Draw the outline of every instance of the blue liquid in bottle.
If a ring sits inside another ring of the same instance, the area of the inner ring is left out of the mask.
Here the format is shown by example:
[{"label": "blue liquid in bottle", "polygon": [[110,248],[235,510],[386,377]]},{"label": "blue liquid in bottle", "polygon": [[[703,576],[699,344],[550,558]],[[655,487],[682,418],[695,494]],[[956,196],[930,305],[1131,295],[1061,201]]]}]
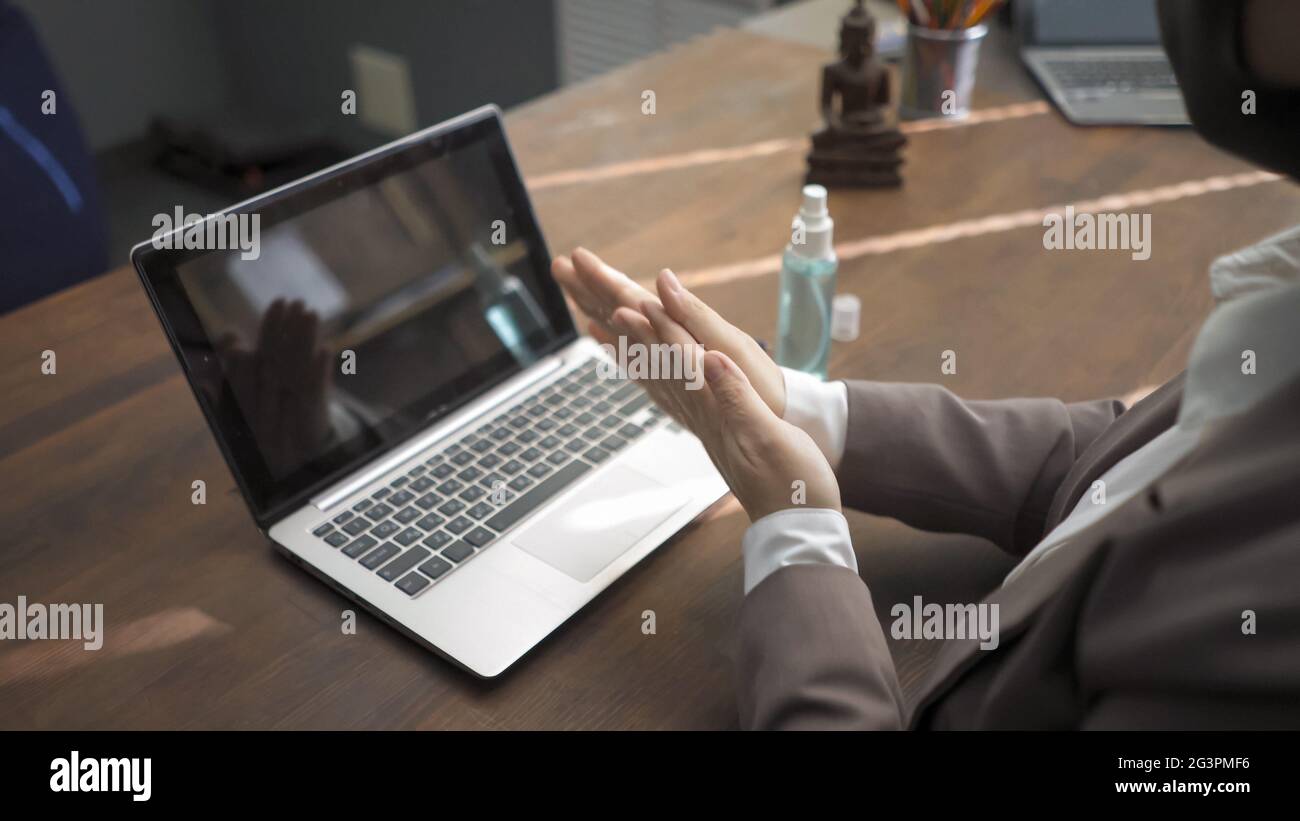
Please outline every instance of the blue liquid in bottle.
[{"label": "blue liquid in bottle", "polygon": [[776,361],[779,365],[813,374],[824,380],[826,376],[831,345],[831,312],[836,283],[837,260],[832,245],[833,224],[826,210],[826,191],[822,186],[810,185],[803,188],[804,204],[793,224],[792,241],[785,250],[780,278],[780,294]]}]

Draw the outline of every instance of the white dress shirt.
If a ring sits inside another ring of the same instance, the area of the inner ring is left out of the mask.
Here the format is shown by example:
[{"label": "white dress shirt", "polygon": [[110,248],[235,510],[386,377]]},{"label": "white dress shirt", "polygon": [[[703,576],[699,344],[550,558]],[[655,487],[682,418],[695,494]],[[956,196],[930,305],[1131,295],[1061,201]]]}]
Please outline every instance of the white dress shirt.
[{"label": "white dress shirt", "polygon": [[[1003,584],[1012,582],[1022,571],[1051,552],[1069,546],[1071,538],[1138,493],[1195,448],[1206,425],[1213,420],[1243,412],[1300,374],[1300,225],[1216,260],[1210,268],[1211,289],[1217,303],[1198,333],[1189,360],[1182,402],[1176,424],[1111,467],[1100,478],[1105,492],[1086,492],[1072,511],[1011,572]],[[845,518],[839,512],[820,508],[794,508],[773,513],[752,524],[742,539],[746,594],[771,573],[787,565],[817,563],[838,565],[858,571]],[[825,383],[806,373],[784,369],[787,399],[784,419],[808,432],[835,469],[843,457],[848,416],[847,387],[841,382]],[[1254,373],[1245,373],[1247,351],[1253,352]]]}]

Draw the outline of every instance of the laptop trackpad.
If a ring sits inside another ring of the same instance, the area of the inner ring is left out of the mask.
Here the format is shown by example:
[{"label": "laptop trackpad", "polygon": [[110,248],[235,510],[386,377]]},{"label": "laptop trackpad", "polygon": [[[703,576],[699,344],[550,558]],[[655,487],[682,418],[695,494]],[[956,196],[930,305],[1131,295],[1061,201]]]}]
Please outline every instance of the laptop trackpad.
[{"label": "laptop trackpad", "polygon": [[587,582],[653,529],[682,507],[688,501],[685,493],[666,486],[627,467],[614,465],[600,475],[597,481],[589,483],[541,516],[521,534],[511,539],[514,545],[580,582]]}]

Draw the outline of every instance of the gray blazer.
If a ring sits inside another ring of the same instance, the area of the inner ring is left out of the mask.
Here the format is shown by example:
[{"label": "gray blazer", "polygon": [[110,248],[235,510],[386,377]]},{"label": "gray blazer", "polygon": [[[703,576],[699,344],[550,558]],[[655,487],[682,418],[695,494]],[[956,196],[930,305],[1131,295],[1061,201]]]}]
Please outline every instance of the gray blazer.
[{"label": "gray blazer", "polygon": [[[1152,485],[986,598],[1000,605],[1001,642],[995,650],[979,650],[979,639],[946,641],[910,714],[903,704],[891,658],[867,588],[854,572],[840,567],[798,564],[771,574],[745,597],[739,620],[738,688],[741,723],[745,728],[1237,728],[1300,727],[1300,380],[1252,409],[1209,428],[1198,447]],[[925,529],[981,535],[1013,554],[1023,554],[1063,519],[1100,474],[1174,424],[1182,394],[1181,375],[1126,412],[1114,401],[1066,404],[1048,398],[965,402],[939,386],[849,382],[848,445],[838,473],[845,505]],[[1256,612],[1257,634],[1242,635],[1243,610]]]}]

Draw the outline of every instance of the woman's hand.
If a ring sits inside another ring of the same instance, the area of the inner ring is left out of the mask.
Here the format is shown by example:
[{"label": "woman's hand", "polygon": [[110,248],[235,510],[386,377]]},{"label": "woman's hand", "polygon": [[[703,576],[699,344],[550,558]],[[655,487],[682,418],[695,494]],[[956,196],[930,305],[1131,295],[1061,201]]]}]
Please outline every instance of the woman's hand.
[{"label": "woman's hand", "polygon": [[639,311],[623,306],[614,310],[607,323],[610,329],[644,345],[667,344],[681,346],[683,357],[704,370],[704,384],[690,378],[694,373],[683,373],[681,379],[640,380],[654,400],[700,438],[713,462],[753,522],[779,510],[803,506],[841,510],[837,479],[820,450],[806,433],[779,418],[755,390],[745,373],[726,354],[713,350],[707,351],[657,303],[646,301]]},{"label": "woman's hand", "polygon": [[591,320],[588,333],[603,343],[616,344],[616,332],[611,323],[613,315],[620,307],[640,312],[645,304],[658,306],[704,348],[723,353],[744,372],[754,389],[776,416],[784,415],[786,397],[784,378],[779,368],[753,338],[731,324],[683,286],[668,268],[661,271],[656,282],[657,294],[653,294],[584,248],[578,248],[569,256],[559,256],[552,263],[553,275],[574,302]]}]

